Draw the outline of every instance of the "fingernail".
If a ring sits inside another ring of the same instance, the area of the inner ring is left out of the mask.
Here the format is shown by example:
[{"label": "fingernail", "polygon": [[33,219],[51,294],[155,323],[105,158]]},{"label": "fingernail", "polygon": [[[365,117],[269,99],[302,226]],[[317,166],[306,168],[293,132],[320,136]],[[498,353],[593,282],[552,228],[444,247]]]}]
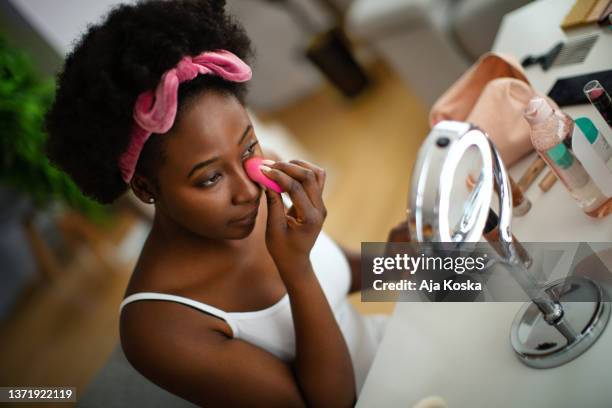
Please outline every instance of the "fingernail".
[{"label": "fingernail", "polygon": [[265,165],[274,165],[275,163],[275,161],[269,159],[265,159],[260,162],[264,164]]},{"label": "fingernail", "polygon": [[270,172],[272,169],[269,167],[264,165],[260,165],[259,168],[261,171],[266,172]]}]

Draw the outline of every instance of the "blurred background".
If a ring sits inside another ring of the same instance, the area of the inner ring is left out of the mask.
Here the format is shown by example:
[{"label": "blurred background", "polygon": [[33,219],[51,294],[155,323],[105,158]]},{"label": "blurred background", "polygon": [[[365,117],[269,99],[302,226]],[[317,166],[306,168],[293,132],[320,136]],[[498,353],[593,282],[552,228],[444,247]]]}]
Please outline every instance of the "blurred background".
[{"label": "blurred background", "polygon": [[[359,251],[361,241],[385,241],[389,229],[404,219],[410,176],[417,149],[429,130],[427,116],[430,105],[483,53],[489,50],[503,15],[528,1],[518,0],[228,0],[228,9],[243,23],[256,49],[256,58],[248,103],[261,145],[287,159],[302,158],[326,167],[329,176],[325,196],[329,212],[324,229],[342,245]],[[98,21],[118,0],[0,0],[0,385],[76,386],[81,392],[118,343],[118,306],[152,219],[151,207],[141,205],[128,194],[110,207],[102,207],[82,196],[69,179],[49,165],[41,150],[45,137],[41,128],[43,116],[53,97],[54,79],[68,50],[89,23]],[[364,313],[392,310],[392,304],[360,304],[358,294],[353,301]]]}]

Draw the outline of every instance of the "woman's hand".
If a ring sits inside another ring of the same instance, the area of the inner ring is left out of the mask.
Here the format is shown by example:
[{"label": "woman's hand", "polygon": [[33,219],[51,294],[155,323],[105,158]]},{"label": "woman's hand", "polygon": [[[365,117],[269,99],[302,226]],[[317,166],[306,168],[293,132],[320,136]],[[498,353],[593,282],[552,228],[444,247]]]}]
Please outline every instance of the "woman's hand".
[{"label": "woman's hand", "polygon": [[391,229],[388,234],[387,242],[410,242],[411,239],[408,227],[408,221],[404,220]]},{"label": "woman's hand", "polygon": [[327,212],[321,196],[323,190],[326,176],[324,170],[310,163],[299,160],[293,160],[289,162],[277,162],[269,166],[262,166],[262,170],[265,175],[279,184],[289,195],[293,203],[292,209],[286,213],[280,194],[266,188],[266,194],[268,206],[268,214],[266,234],[266,241],[267,247],[279,270],[283,274],[295,269],[294,265],[308,263],[310,252],[320,232]]},{"label": "woman's hand", "polygon": [[[398,254],[397,247],[392,243],[407,243],[411,241],[410,233],[408,227],[408,221],[404,220],[391,229],[388,234],[387,243],[385,247],[385,256],[389,257]],[[411,247],[408,249],[412,249]]]}]

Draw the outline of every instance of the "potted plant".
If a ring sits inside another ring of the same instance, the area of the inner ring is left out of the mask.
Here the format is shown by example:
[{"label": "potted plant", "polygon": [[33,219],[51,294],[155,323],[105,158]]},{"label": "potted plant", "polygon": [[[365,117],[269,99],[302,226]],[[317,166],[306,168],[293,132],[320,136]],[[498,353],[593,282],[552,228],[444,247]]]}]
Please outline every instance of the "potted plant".
[{"label": "potted plant", "polygon": [[[52,203],[62,203],[77,210],[98,222],[108,219],[108,213],[103,206],[84,196],[66,174],[51,165],[44,152],[45,136],[43,129],[44,116],[53,99],[54,91],[54,81],[40,79],[34,70],[33,65],[26,54],[9,46],[4,39],[0,36],[0,237],[0,257],[3,261],[3,271],[0,276],[2,291],[0,298],[10,302],[20,285],[17,283],[33,273],[32,249],[36,254],[36,248],[32,248],[33,218],[35,214],[47,210]],[[0,319],[7,307],[0,302]],[[13,293],[3,293],[9,290]]]}]

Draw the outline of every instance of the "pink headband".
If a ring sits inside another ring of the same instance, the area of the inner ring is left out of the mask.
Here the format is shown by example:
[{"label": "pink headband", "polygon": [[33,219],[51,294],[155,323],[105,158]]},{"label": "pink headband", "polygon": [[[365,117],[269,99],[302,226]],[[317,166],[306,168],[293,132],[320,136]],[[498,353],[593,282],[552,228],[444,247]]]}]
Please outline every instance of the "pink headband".
[{"label": "pink headband", "polygon": [[134,125],[130,137],[130,141],[127,149],[119,158],[118,163],[124,182],[129,183],[133,176],[139,156],[145,143],[152,133],[163,134],[171,128],[175,119],[177,108],[177,95],[179,83],[193,79],[200,74],[208,74],[215,75],[232,82],[246,82],[253,76],[250,67],[237,56],[225,50],[211,52],[205,52],[193,57],[185,56],[178,62],[177,66],[165,72],[155,90],[151,90],[141,93],[136,100],[133,112]]}]

